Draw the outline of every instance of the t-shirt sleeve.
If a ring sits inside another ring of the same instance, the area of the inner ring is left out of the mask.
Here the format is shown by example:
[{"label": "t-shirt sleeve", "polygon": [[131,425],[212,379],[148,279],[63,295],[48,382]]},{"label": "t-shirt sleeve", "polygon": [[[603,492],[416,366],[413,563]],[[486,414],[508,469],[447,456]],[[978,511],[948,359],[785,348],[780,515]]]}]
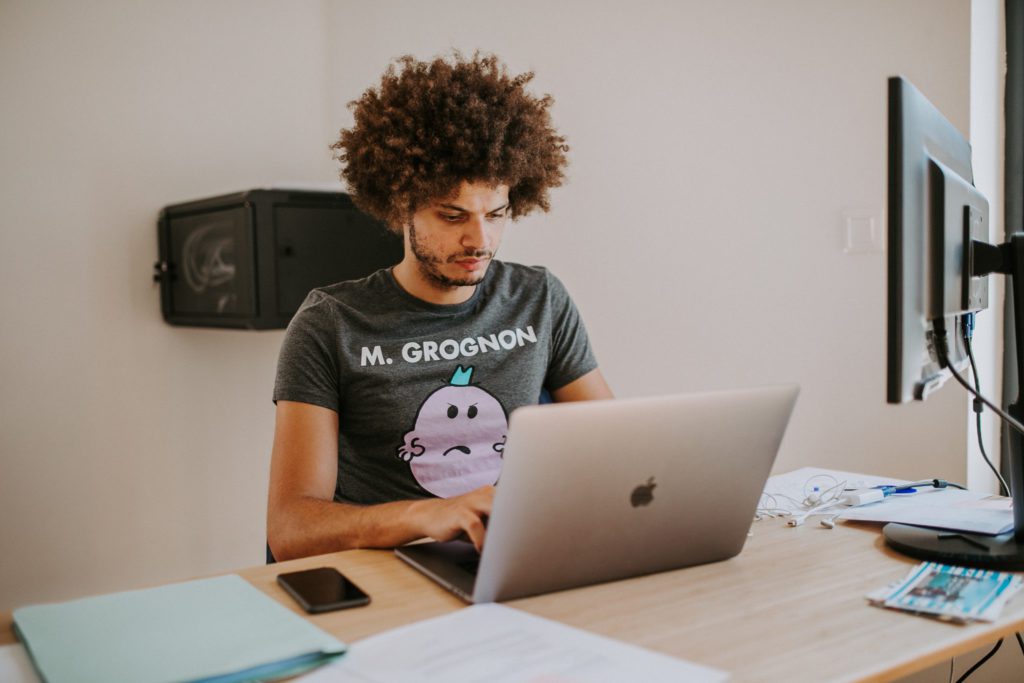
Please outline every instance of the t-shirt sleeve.
[{"label": "t-shirt sleeve", "polygon": [[274,402],[281,400],[309,403],[337,411],[339,407],[339,369],[336,355],[338,327],[328,301],[323,293],[312,291],[289,323],[281,349],[278,362],[273,397]]},{"label": "t-shirt sleeve", "polygon": [[552,311],[552,345],[551,356],[545,380],[545,388],[552,391],[561,388],[598,367],[582,318],[561,281],[551,273],[547,271],[549,304]]}]

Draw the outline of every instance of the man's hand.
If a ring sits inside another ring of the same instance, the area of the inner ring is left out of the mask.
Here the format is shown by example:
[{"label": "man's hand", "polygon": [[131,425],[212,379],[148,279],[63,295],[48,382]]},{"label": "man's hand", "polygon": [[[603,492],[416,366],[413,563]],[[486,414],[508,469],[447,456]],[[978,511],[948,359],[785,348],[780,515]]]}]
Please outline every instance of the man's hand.
[{"label": "man's hand", "polygon": [[419,525],[426,535],[438,541],[451,541],[464,533],[471,540],[478,551],[482,550],[485,533],[484,519],[490,515],[495,488],[489,485],[452,498],[417,501],[415,511],[420,520]]}]

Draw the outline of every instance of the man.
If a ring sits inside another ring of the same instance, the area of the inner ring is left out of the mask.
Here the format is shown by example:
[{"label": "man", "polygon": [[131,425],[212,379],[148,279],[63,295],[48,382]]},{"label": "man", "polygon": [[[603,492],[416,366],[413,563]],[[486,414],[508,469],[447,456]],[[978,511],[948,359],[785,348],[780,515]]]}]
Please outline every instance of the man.
[{"label": "man", "polygon": [[558,402],[612,397],[596,363],[582,321],[560,282],[544,269],[494,261],[507,222],[538,208],[548,210],[548,189],[561,185],[567,147],[550,123],[551,97],[536,98],[524,90],[533,73],[511,77],[494,56],[467,58],[426,62],[404,57],[386,71],[380,84],[350,104],[356,120],[334,146],[344,164],[343,176],[357,205],[404,236],[404,258],[398,265],[359,280],[313,290],[289,326],[281,352],[274,395],[277,408],[268,505],[268,543],[277,560],[360,547],[393,547],[425,536],[442,541],[465,535],[480,549],[502,460],[508,416],[516,407],[537,402],[544,390]]}]

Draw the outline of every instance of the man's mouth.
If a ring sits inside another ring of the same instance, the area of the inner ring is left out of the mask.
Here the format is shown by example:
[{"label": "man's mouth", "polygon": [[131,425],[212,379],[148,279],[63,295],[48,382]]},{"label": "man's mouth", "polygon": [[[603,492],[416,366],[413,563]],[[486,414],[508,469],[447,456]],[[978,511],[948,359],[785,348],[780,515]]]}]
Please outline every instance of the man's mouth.
[{"label": "man's mouth", "polygon": [[466,252],[459,254],[453,254],[448,257],[448,262],[453,263],[460,264],[479,263],[488,261],[492,259],[494,254],[488,250],[480,250],[472,253]]},{"label": "man's mouth", "polygon": [[443,456],[447,456],[451,451],[459,451],[467,455],[471,454],[471,450],[469,447],[462,445],[458,445],[450,448],[443,452]]},{"label": "man's mouth", "polygon": [[489,259],[487,258],[463,258],[454,260],[454,264],[468,271],[478,270],[485,266]]}]

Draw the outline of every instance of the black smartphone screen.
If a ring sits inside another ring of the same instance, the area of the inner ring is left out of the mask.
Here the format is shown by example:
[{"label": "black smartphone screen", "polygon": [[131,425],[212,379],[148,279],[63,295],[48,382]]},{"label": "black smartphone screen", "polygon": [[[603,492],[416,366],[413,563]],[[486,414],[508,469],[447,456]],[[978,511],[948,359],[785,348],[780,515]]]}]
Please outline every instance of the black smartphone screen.
[{"label": "black smartphone screen", "polygon": [[370,602],[369,596],[333,567],[323,567],[277,575],[278,582],[307,612],[316,613],[364,605]]}]

